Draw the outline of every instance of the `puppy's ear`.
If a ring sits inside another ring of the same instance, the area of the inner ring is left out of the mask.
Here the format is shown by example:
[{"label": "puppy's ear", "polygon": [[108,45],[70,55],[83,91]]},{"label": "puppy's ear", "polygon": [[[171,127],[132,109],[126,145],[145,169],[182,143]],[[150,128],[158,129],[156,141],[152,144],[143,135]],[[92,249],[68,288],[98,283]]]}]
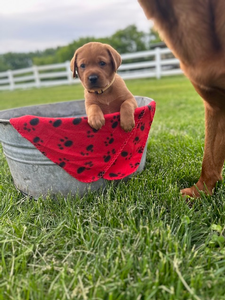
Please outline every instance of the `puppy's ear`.
[{"label": "puppy's ear", "polygon": [[116,71],[119,67],[121,65],[122,61],[120,54],[112,47],[110,45],[106,45],[107,49],[108,52],[111,58],[114,70],[116,73]]},{"label": "puppy's ear", "polygon": [[76,59],[77,55],[77,51],[75,51],[73,58],[71,60],[70,64],[70,68],[73,73],[73,78],[77,78],[78,77],[77,70]]}]

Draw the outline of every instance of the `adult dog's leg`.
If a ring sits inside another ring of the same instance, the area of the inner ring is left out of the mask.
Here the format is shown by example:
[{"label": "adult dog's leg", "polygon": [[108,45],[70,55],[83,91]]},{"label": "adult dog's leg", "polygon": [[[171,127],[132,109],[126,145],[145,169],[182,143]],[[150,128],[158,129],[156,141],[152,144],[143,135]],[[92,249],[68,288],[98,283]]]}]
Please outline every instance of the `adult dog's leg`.
[{"label": "adult dog's leg", "polygon": [[148,18],[153,20],[156,28],[160,33],[168,46],[179,59],[181,63],[181,67],[187,76],[193,83],[196,90],[205,101],[205,126],[206,130],[205,145],[201,176],[196,186],[182,190],[182,194],[198,197],[199,193],[198,190],[211,194],[214,187],[217,181],[222,179],[221,173],[225,157],[225,71],[225,41],[224,37],[225,31],[225,18],[222,12],[225,8],[225,0],[138,0]]},{"label": "adult dog's leg", "polygon": [[200,178],[196,185],[190,188],[186,188],[181,191],[183,195],[187,195],[197,197],[199,196],[199,191],[203,191],[206,193],[211,195],[215,186],[218,180],[222,180],[222,170],[225,158],[225,92],[215,89],[209,90],[207,91],[195,85],[194,85],[198,93],[203,97],[205,106],[205,143],[203,161],[202,166],[202,170]]}]

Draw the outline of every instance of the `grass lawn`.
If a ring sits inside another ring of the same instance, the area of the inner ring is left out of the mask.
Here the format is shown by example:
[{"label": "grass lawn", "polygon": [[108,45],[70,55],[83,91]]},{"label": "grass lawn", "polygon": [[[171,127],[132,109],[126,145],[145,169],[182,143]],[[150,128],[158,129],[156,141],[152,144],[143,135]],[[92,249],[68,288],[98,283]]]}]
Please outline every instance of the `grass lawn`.
[{"label": "grass lawn", "polygon": [[[155,118],[151,129],[145,170],[139,175],[134,177],[126,183],[122,182],[116,187],[111,184],[105,190],[89,194],[82,198],[74,198],[40,199],[36,201],[28,199],[14,188],[7,164],[1,150],[0,171],[0,289],[0,299],[27,300],[85,299],[124,300],[145,300],[149,299],[162,300],[196,299],[209,300],[225,299],[225,196],[224,183],[219,184],[213,196],[199,198],[190,209],[180,195],[180,189],[195,184],[200,174],[204,142],[204,109],[202,101],[186,78],[181,76],[161,79],[130,80],[126,82],[133,94],[151,97],[155,100],[157,105]],[[48,88],[0,92],[0,109],[51,102],[84,98],[81,85],[73,85]]]}]

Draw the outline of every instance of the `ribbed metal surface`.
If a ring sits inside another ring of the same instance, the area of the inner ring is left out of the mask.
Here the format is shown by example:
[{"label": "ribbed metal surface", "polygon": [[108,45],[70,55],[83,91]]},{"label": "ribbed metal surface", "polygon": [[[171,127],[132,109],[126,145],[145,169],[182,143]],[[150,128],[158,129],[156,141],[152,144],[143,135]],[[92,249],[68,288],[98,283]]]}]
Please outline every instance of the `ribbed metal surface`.
[{"label": "ribbed metal surface", "polygon": [[[24,115],[35,115],[49,117],[71,117],[85,115],[84,100],[79,101],[63,102],[45,105],[25,107],[10,110],[0,111],[0,140],[2,144],[4,153],[8,163],[16,188],[25,193],[37,199],[41,196],[45,197],[49,195],[53,196],[60,193],[64,196],[77,194],[81,196],[88,190],[93,191],[105,186],[106,180],[102,179],[90,184],[84,183],[77,180],[47,158],[28,141],[21,136],[11,125],[9,122],[9,118],[18,117]],[[136,97],[139,106],[147,105],[152,100],[148,98]],[[138,173],[144,169],[147,145],[143,154],[142,160],[138,169]]]}]

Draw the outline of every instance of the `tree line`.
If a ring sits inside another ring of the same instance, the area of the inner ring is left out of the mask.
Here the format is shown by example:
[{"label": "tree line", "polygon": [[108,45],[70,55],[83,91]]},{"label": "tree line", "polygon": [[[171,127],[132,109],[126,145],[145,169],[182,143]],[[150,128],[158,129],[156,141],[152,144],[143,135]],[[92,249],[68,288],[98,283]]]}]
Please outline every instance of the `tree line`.
[{"label": "tree line", "polygon": [[160,38],[157,33],[150,28],[148,32],[139,31],[135,25],[130,25],[124,29],[116,31],[112,36],[100,38],[90,37],[79,38],[66,46],[63,46],[55,48],[50,48],[43,51],[38,51],[26,53],[17,53],[11,52],[4,54],[0,55],[0,73],[9,69],[13,70],[18,69],[25,68],[29,67],[33,65],[43,65],[59,63],[71,60],[75,50],[85,44],[92,41],[96,41],[109,44],[117,50],[120,54],[141,51],[149,50],[152,44],[160,42]]}]

